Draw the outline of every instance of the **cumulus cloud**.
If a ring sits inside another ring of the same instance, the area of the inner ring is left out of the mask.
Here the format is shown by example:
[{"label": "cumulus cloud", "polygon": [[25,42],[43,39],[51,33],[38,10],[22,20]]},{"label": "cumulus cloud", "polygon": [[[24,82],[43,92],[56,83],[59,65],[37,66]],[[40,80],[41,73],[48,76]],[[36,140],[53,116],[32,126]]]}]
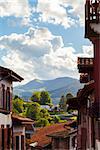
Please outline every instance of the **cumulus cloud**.
[{"label": "cumulus cloud", "polygon": [[83,52],[76,55],[79,57],[94,57],[93,45],[84,45],[82,46]]},{"label": "cumulus cloud", "polygon": [[91,56],[91,46],[84,45],[83,48],[83,52],[79,54],[77,54],[75,50],[72,46],[66,47],[65,48],[64,43],[62,37],[53,35],[47,28],[36,28],[38,29],[33,28],[29,28],[28,32],[27,32],[23,34],[19,34],[13,33],[10,35],[1,36],[0,39],[0,51],[5,51],[5,55],[1,53],[1,59],[0,61],[2,61],[4,66],[12,69],[17,72],[25,78],[25,82],[26,82],[35,78],[45,79],[58,77],[63,76],[67,76],[74,77],[78,78],[77,63],[77,56]]},{"label": "cumulus cloud", "polygon": [[[0,3],[0,17],[6,17],[4,16],[10,17],[8,16],[13,16],[17,18],[21,18],[22,19],[20,25],[25,26],[29,25],[32,26],[32,22],[46,22],[58,25],[58,24],[63,26],[66,28],[68,28],[74,25],[76,25],[76,23],[78,23],[82,25],[84,22],[84,5],[85,1],[83,0],[77,0],[73,1],[69,0],[47,0],[45,1],[41,0],[37,0],[37,5],[35,6],[33,1],[31,6],[29,3],[29,0],[1,0]],[[36,15],[36,12],[39,16],[38,17],[34,15]],[[15,25],[14,21],[13,24]]]},{"label": "cumulus cloud", "polygon": [[11,16],[18,17],[22,17],[22,24],[25,25],[30,23],[31,8],[30,8],[28,0],[1,0],[0,3],[0,17],[4,17],[7,16],[7,17]]},{"label": "cumulus cloud", "polygon": [[77,17],[78,22],[82,25],[84,21],[84,5],[85,1],[83,0],[79,1],[81,0],[72,1],[68,0],[49,0],[51,1],[47,0],[46,1],[40,0],[38,0],[37,11],[38,12],[40,13],[40,21],[47,22],[55,24],[59,24],[65,27],[66,28],[67,28],[71,26],[76,24],[76,20],[72,18],[74,17],[72,16]]}]

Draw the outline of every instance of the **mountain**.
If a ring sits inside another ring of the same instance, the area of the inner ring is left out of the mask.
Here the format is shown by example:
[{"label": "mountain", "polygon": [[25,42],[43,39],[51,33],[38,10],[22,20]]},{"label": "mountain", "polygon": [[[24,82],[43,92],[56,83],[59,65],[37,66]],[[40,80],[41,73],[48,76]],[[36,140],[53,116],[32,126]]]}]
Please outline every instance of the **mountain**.
[{"label": "mountain", "polygon": [[42,80],[36,79],[31,81],[24,85],[20,86],[14,87],[14,94],[19,95],[19,96],[24,98],[25,100],[29,99],[29,98],[32,94],[35,91],[39,91],[46,90],[50,92],[52,98],[55,99],[59,98],[62,96],[60,95],[67,94],[69,92],[70,92],[74,95],[76,95],[76,94],[78,90],[78,89],[82,88],[82,86],[79,81],[79,80],[68,77],[60,77],[62,78],[58,78],[51,80]]}]

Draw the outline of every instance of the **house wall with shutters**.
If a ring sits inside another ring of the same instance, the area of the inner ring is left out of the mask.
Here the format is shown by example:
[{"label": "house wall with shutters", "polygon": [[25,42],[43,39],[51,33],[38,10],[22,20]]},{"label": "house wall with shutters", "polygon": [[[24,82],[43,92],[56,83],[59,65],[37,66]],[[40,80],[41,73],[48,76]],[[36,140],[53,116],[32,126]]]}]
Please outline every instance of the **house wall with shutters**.
[{"label": "house wall with shutters", "polygon": [[13,126],[13,149],[15,150],[19,149],[18,148],[22,150],[26,150],[25,139],[25,126],[19,125],[21,126]]},{"label": "house wall with shutters", "polygon": [[[12,126],[12,120],[11,115],[12,111],[11,113],[12,107],[12,82],[9,80],[1,80],[0,83],[0,150],[5,149],[3,150],[8,150],[12,149],[12,128],[11,130]],[[8,96],[9,93],[9,98]]]},{"label": "house wall with shutters", "polygon": [[[77,137],[79,138],[77,138],[78,144],[78,149],[87,150],[95,150],[98,144],[98,141],[96,145],[96,138],[97,140],[96,134],[97,136],[96,131],[99,135],[100,133],[99,131],[100,127],[100,123],[99,125],[97,120],[96,122],[96,119],[91,115],[92,111],[90,114],[90,109],[91,105],[94,101],[94,95],[92,92],[89,96],[88,94],[89,102],[88,101],[86,98],[85,102],[86,100],[87,102],[85,105],[81,105],[80,110],[79,108],[80,120],[78,123],[78,133]],[[99,150],[98,147],[97,150]],[[100,141],[99,144],[100,146]]]},{"label": "house wall with shutters", "polygon": [[[2,110],[9,111],[12,111],[12,92],[13,94],[12,82],[9,80],[4,79],[6,80],[1,80],[0,83],[0,112],[2,112]],[[8,102],[7,99],[8,101],[7,95],[7,91],[9,87],[10,98],[9,96],[10,101]],[[7,108],[7,103],[10,103],[9,104],[9,110]],[[3,86],[4,88],[4,98],[3,95]],[[1,78],[0,77],[0,79],[1,79]]]}]

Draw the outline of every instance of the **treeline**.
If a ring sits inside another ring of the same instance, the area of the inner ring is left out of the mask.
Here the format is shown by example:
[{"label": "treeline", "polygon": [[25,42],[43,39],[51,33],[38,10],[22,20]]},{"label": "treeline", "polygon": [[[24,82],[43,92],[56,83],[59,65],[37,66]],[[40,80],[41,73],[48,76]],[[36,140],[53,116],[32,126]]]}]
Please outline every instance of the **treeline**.
[{"label": "treeline", "polygon": [[38,91],[34,92],[30,98],[30,99],[32,102],[36,102],[40,104],[41,105],[52,105],[52,100],[48,91],[43,91],[39,92],[41,91]]},{"label": "treeline", "polygon": [[46,126],[54,123],[62,122],[62,120],[57,116],[55,116],[51,117],[50,115],[50,111],[49,111],[46,109],[41,107],[41,105],[49,105],[51,108],[52,104],[52,100],[49,93],[50,92],[44,91],[40,92],[34,92],[30,98],[30,101],[28,102],[26,102],[21,98],[17,96],[16,95],[13,99],[13,113],[26,117],[33,119],[35,122],[35,126],[40,127]]}]

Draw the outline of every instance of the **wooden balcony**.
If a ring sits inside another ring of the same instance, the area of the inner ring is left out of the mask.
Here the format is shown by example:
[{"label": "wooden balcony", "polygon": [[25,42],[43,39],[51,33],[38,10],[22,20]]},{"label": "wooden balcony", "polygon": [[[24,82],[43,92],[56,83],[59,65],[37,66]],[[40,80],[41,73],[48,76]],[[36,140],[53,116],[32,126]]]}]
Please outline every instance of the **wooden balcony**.
[{"label": "wooden balcony", "polygon": [[94,59],[92,58],[82,58],[78,57],[78,61],[77,61],[79,72],[80,73],[89,73],[93,72],[93,67],[94,69],[93,65],[94,67]]},{"label": "wooden balcony", "polygon": [[97,24],[100,23],[100,0],[86,0],[85,9],[85,37],[87,38],[91,37],[95,37],[99,36],[97,32],[96,32],[92,29],[91,28],[90,24],[93,23]]}]

